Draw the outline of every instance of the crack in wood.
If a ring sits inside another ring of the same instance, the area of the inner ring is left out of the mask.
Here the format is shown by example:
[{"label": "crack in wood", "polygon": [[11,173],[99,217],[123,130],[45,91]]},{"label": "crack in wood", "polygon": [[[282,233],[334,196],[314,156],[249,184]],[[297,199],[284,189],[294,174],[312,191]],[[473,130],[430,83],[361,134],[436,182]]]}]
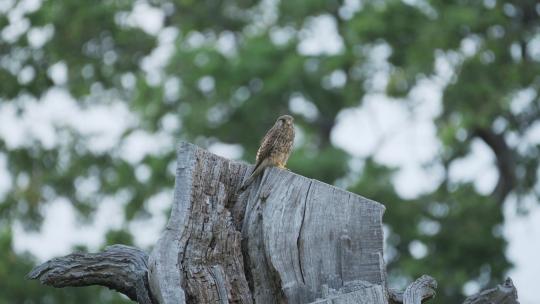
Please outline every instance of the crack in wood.
[{"label": "crack in wood", "polygon": [[303,213],[299,230],[296,245],[297,243],[298,256],[299,257],[297,257],[300,270],[301,279],[303,284],[305,285],[305,281],[304,274],[300,257],[303,255],[303,246],[300,245],[306,214],[307,205],[309,198],[310,192],[313,181],[310,181],[309,184],[304,201],[303,206]]}]

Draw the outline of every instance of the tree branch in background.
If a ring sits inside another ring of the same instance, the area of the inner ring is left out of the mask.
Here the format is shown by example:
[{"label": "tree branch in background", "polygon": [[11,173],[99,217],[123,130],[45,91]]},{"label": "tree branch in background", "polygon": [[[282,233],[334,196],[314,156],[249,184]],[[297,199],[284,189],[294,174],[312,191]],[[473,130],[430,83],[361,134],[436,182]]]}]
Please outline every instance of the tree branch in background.
[{"label": "tree branch in background", "polygon": [[98,253],[75,253],[59,258],[55,258],[35,267],[27,276],[27,278],[38,280],[43,284],[59,288],[64,287],[77,287],[95,285],[101,285],[117,291],[127,296],[132,300],[142,304],[155,304],[150,295],[147,277],[147,265],[148,255],[143,251],[139,249],[123,245],[113,245],[105,249],[105,251]]},{"label": "tree branch in background", "polygon": [[496,186],[493,192],[493,194],[498,201],[502,204],[508,195],[516,186],[515,163],[513,152],[507,144],[503,134],[498,134],[487,128],[478,128],[474,130],[473,135],[478,137],[484,141],[492,150],[496,157],[497,166],[499,174],[499,178]]}]

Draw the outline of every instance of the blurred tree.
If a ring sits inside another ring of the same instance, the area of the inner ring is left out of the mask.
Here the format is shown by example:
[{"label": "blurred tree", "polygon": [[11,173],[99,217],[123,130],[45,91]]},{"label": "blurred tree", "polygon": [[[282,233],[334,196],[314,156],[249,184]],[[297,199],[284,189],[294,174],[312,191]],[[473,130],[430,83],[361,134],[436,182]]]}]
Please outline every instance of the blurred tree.
[{"label": "blurred tree", "polygon": [[[125,202],[125,221],[149,215],[147,201],[173,186],[174,143],[134,160],[125,156],[128,143],[146,136],[188,140],[208,148],[217,143],[228,144],[246,160],[253,159],[261,135],[280,113],[294,112],[300,133],[297,149],[289,163],[292,171],[331,183],[339,180],[356,192],[387,204],[388,245],[388,267],[392,285],[428,272],[439,280],[441,288],[437,303],[454,303],[462,299],[463,284],[472,280],[481,288],[499,281],[510,265],[504,254],[506,242],[500,232],[503,222],[502,205],[511,197],[539,196],[538,169],[540,146],[530,140],[533,128],[539,127],[540,5],[533,1],[447,1],[429,0],[409,1],[387,0],[359,1],[221,1],[155,0],[141,1],[113,0],[96,2],[67,0],[47,1],[11,0],[0,6],[0,111],[10,111],[23,118],[50,93],[65,89],[77,102],[77,109],[89,109],[122,103],[127,106],[133,122],[115,121],[116,125],[125,126],[117,143],[105,149],[96,148],[93,138],[68,124],[54,125],[57,140],[52,144],[29,135],[23,144],[0,137],[0,156],[5,157],[13,185],[0,204],[0,227],[7,229],[17,221],[29,229],[39,229],[44,204],[66,197],[77,211],[90,218],[105,197]],[[442,81],[442,111],[435,121],[441,148],[431,165],[442,167],[442,180],[436,189],[407,200],[396,192],[393,178],[400,168],[388,168],[371,157],[363,160],[360,172],[349,166],[354,158],[332,143],[331,135],[341,110],[361,106],[366,94],[381,93],[375,77],[383,71],[384,93],[413,108],[409,93],[424,79],[441,79],[440,73],[451,76]],[[471,153],[473,143],[484,142],[495,155],[498,181],[492,193],[485,194],[469,183],[453,181],[449,173],[451,166]],[[33,288],[32,302],[74,302],[65,292]],[[313,51],[304,43],[312,35],[336,29],[337,39],[327,40],[323,50]],[[8,241],[2,243],[2,252],[9,252],[15,266],[1,265],[0,271],[32,264],[28,256],[14,254]],[[16,300],[29,289],[21,279],[10,286],[0,284],[0,293]],[[115,231],[108,234],[107,239],[132,241],[129,232]],[[372,64],[373,56],[384,57],[384,69]],[[97,189],[89,194],[80,189],[89,182]],[[90,295],[89,290],[78,290],[69,296]]]}]

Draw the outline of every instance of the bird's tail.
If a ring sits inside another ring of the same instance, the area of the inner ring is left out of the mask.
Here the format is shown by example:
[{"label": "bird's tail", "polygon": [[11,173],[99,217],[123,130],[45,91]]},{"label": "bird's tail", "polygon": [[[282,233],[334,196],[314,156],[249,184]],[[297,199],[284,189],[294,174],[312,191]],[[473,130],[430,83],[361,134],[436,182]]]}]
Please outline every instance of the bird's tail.
[{"label": "bird's tail", "polygon": [[255,167],[253,171],[249,177],[244,181],[240,189],[241,191],[245,191],[247,188],[267,166],[267,160],[263,160],[259,166]]}]

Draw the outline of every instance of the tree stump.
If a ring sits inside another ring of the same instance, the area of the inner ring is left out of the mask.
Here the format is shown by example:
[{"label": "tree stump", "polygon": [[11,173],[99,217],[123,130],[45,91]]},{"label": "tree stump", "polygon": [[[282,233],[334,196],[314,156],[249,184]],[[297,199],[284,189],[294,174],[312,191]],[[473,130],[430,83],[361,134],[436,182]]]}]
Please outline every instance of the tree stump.
[{"label": "tree stump", "polygon": [[354,304],[419,303],[434,296],[435,279],[424,275],[402,292],[388,290],[385,281],[385,264],[383,260],[383,241],[382,218],[385,208],[381,204],[316,180],[310,179],[282,169],[269,168],[244,192],[238,190],[253,166],[219,157],[187,142],[179,145],[174,199],[170,219],[149,257],[139,249],[115,245],[98,254],[74,254],[54,259],[36,267],[28,276],[32,279],[39,279],[42,283],[57,287],[72,286],[103,285],[128,295],[134,301],[147,304],[220,303],[247,303],[266,304],[283,303],[300,304],[315,303]]},{"label": "tree stump", "polygon": [[197,303],[308,303],[322,297],[323,284],[337,290],[348,282],[359,280],[384,286],[382,216],[385,209],[381,204],[323,183],[277,168],[269,169],[242,194],[238,189],[251,170],[251,166],[222,158],[189,144],[181,144],[178,153],[176,191],[170,220],[164,233],[150,256],[149,279],[152,292],[161,303],[178,303],[178,299],[191,299]]}]

